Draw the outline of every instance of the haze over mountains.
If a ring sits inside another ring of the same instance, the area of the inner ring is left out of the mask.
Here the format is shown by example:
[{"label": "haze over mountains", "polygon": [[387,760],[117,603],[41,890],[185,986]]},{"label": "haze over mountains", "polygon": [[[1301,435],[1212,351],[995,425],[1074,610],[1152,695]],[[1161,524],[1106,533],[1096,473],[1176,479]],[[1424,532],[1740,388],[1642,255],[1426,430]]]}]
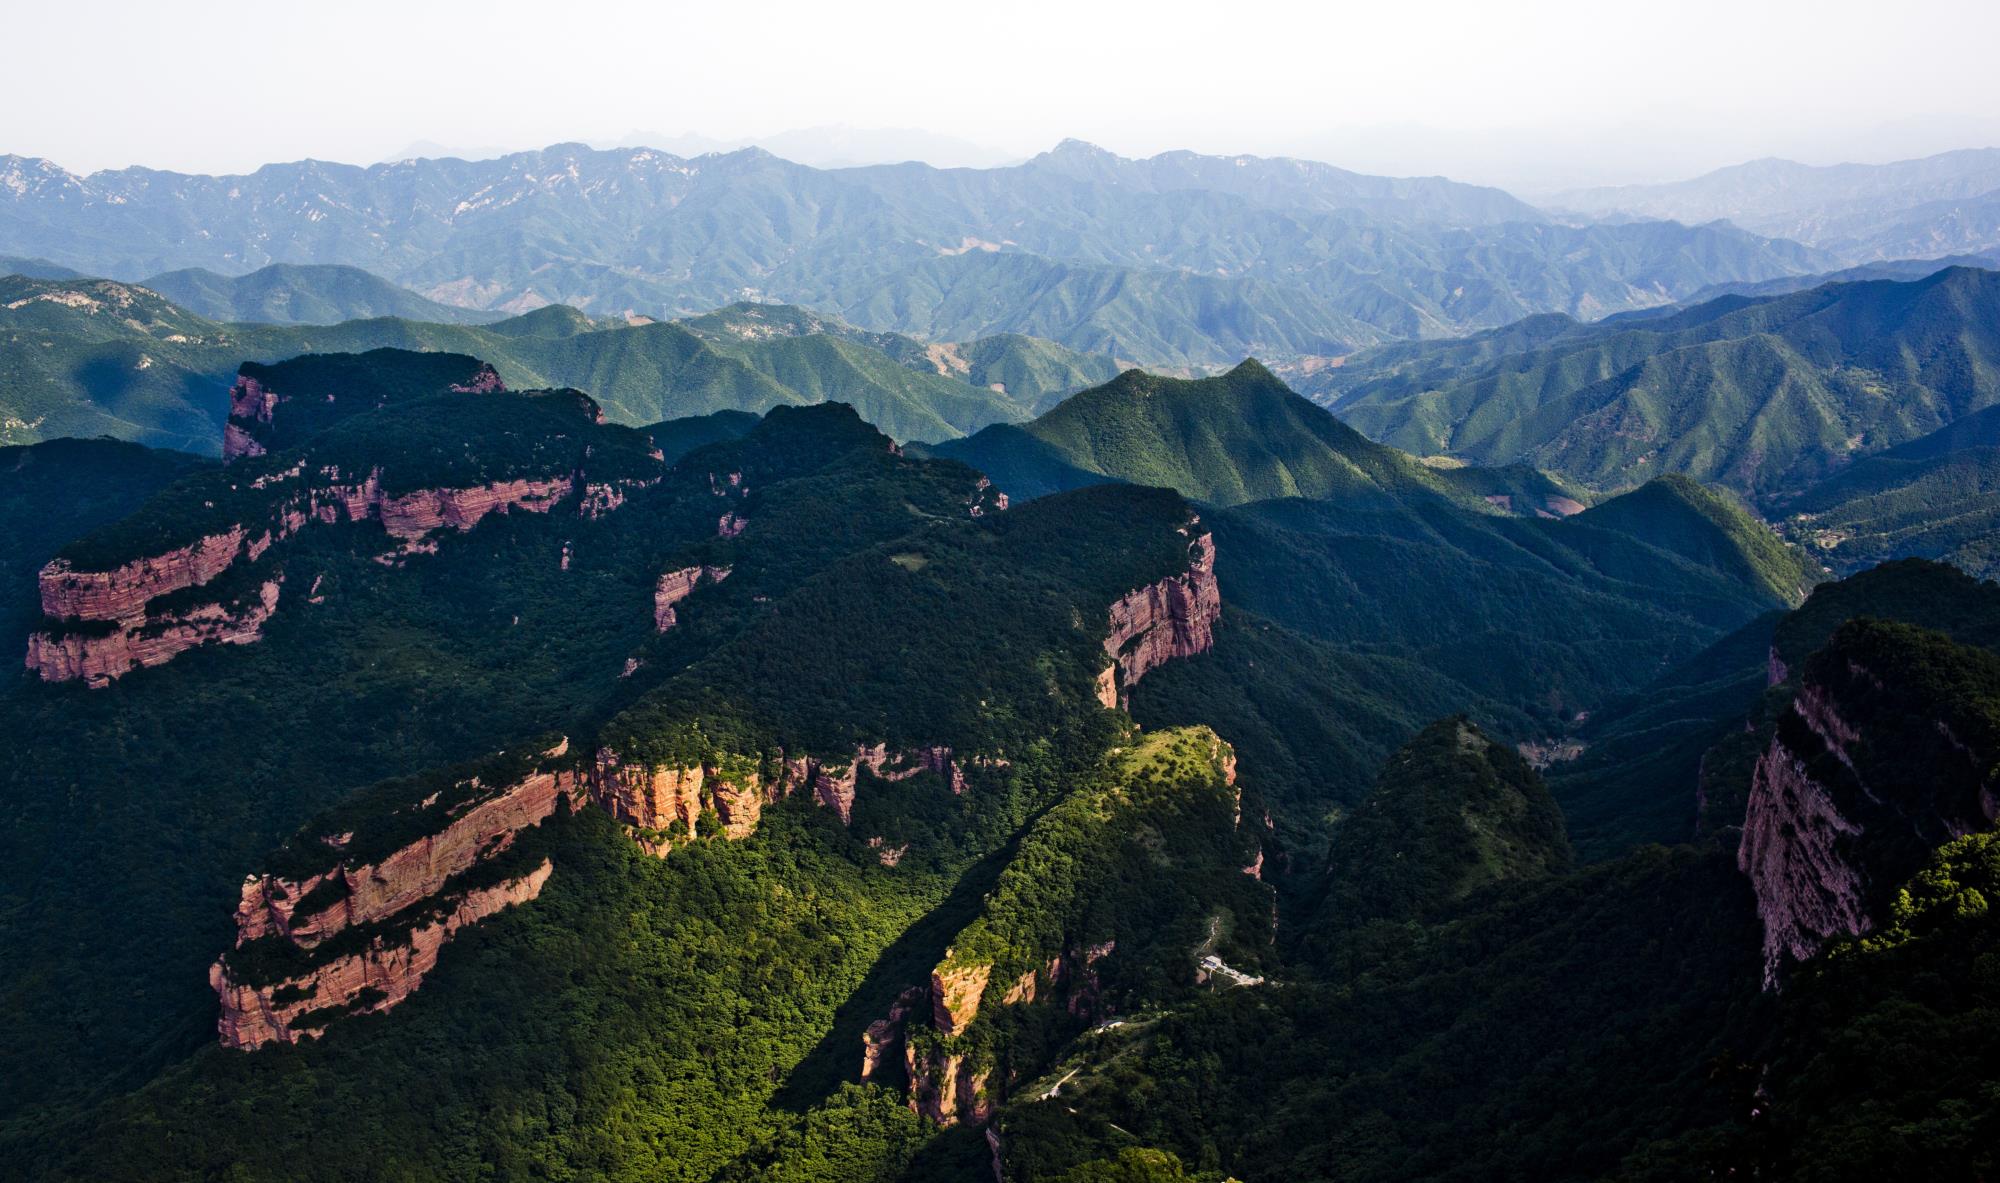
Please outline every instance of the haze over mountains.
[{"label": "haze over mountains", "polygon": [[597,314],[683,315],[748,297],[809,304],[873,329],[955,339],[1018,331],[1137,363],[1173,367],[1228,365],[1250,352],[1280,360],[1335,356],[1386,338],[1450,334],[1552,309],[1589,317],[1673,300],[1713,283],[1759,280],[1824,268],[1828,256],[1726,227],[1561,225],[1501,191],[1435,179],[1378,179],[1303,161],[1174,153],[1136,162],[1072,141],[1013,168],[943,171],[918,164],[818,171],[753,150],[687,159],[647,149],[596,151],[573,144],[486,161],[417,160],[361,168],[313,162],[270,166],[244,177],[195,177],[137,169],[77,176],[46,160],[0,157],[0,249],[126,280],[192,266],[234,274],[278,262],[358,265],[437,301],[514,312],[557,301]]},{"label": "haze over mountains", "polygon": [[1832,172],[1762,161],[1676,186],[1578,194],[1561,208],[1438,177],[1375,177],[1305,160],[1171,152],[1138,161],[1070,141],[1004,168],[810,167],[759,149],[582,148],[352,166],[303,161],[221,178],[0,157],[0,638],[19,658],[0,698],[0,1173],[38,1180],[654,1179],[682,1183],[1308,1183],[1989,1180],[2000,1156],[2000,585],[2000,407],[2000,237],[1980,230],[1991,152]]},{"label": "haze over mountains", "polygon": [[1551,195],[1548,205],[1599,217],[1650,217],[1694,223],[1725,219],[1757,233],[1798,241],[1833,253],[1850,262],[1936,256],[1989,249],[2000,244],[2000,148],[1982,148],[1878,165],[1848,164],[1816,167],[1776,158],[1753,161],[1675,183],[1571,190]]}]

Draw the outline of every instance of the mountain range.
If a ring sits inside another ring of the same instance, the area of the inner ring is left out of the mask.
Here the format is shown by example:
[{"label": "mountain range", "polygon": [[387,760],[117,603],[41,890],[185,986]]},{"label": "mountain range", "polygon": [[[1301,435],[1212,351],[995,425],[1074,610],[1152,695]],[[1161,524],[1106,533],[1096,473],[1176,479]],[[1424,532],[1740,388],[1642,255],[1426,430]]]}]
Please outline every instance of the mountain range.
[{"label": "mountain range", "polygon": [[1663,218],[1697,224],[1724,218],[1753,232],[1808,244],[1853,262],[1882,259],[1925,258],[2000,247],[2000,147],[1963,150],[1894,163],[1811,166],[1776,158],[1751,161],[1680,182],[1573,190],[1552,195],[1547,204],[1597,217]]},{"label": "mountain range", "polygon": [[[1979,995],[1935,997],[1932,981],[1972,982],[1996,935],[1966,894],[1992,883],[1980,817],[2000,616],[1992,587],[1916,560],[1831,583],[1729,498],[1670,477],[1581,510],[1523,472],[1433,468],[1351,431],[1253,362],[1211,380],[1123,374],[1014,427],[927,449],[902,448],[837,402],[627,428],[578,390],[503,390],[489,358],[384,349],[243,366],[229,420],[244,440],[219,464],[107,441],[34,443],[0,454],[0,524],[14,544],[5,617],[24,632],[28,668],[5,689],[0,965],[13,1006],[0,1069],[38,1084],[0,1097],[0,1145],[33,1177],[460,1175],[511,1163],[701,1179],[1138,1179],[1686,1176],[1821,1177],[1826,1163],[1979,1165],[1992,1040]],[[810,314],[753,306],[679,332],[833,338]],[[1842,1067],[1860,1031],[1889,1059],[1940,1045],[1920,1085]],[[1864,823],[1829,850],[1801,797]],[[1965,1109],[1973,1132],[1908,1127],[1911,1112]]]},{"label": "mountain range", "polygon": [[1390,346],[1357,356],[1309,389],[1364,434],[1422,454],[1442,454],[1481,464],[1528,463],[1588,490],[1627,487],[1654,473],[1676,472],[1725,485],[1769,506],[1862,457],[1914,439],[2000,400],[2000,273],[1954,266],[1917,280],[1832,283],[1794,294],[1758,298],[1729,296],[1663,314],[1611,319],[1587,326],[1559,316],[1538,318],[1459,341]]},{"label": "mountain range", "polygon": [[1992,153],[1823,171],[1773,162],[1542,211],[1496,189],[1246,156],[1119,157],[1073,140],[1018,166],[806,168],[765,152],[579,148],[355,168],[309,161],[216,178],[1,158],[0,484],[0,753],[0,1176],[30,1180],[652,1179],[678,1183],[1323,1183],[1991,1180],[2000,1162],[2000,584],[2000,277],[1976,222]]},{"label": "mountain range", "polygon": [[1808,248],[1722,226],[1559,224],[1502,191],[1433,178],[1381,179],[1306,161],[1171,153],[1133,161],[1072,140],[1015,167],[941,170],[914,163],[819,171],[752,149],[688,159],[644,148],[599,151],[572,144],[485,161],[409,160],[363,168],[312,161],[270,166],[240,177],[202,177],[134,169],[77,176],[44,159],[0,156],[0,250],[126,281],[185,267],[235,274],[280,262],[358,266],[442,303],[511,313],[560,302],[597,314],[685,315],[743,299],[778,300],[826,309],[867,328],[952,340],[1020,332],[1150,367],[1225,366],[1252,352],[1281,363],[1340,355],[1385,338],[1461,333],[1548,310],[1590,316],[1666,303],[1709,285],[1823,270],[1828,258]]},{"label": "mountain range", "polygon": [[[238,363],[273,361],[308,352],[400,347],[455,351],[492,359],[506,383],[519,387],[570,385],[592,390],[610,417],[632,425],[727,409],[755,411],[834,398],[856,405],[899,438],[944,439],[996,422],[1024,419],[1051,400],[1114,374],[1112,361],[1020,335],[941,345],[857,330],[834,318],[775,306],[739,305],[682,323],[603,322],[562,306],[478,326],[382,316],[327,326],[221,323],[193,313],[144,287],[102,280],[40,280],[0,276],[0,371],[8,380],[0,401],[0,443],[103,434],[192,451],[213,452]],[[270,277],[266,290],[285,291],[285,305],[338,307],[348,276],[342,269],[303,268]]]}]

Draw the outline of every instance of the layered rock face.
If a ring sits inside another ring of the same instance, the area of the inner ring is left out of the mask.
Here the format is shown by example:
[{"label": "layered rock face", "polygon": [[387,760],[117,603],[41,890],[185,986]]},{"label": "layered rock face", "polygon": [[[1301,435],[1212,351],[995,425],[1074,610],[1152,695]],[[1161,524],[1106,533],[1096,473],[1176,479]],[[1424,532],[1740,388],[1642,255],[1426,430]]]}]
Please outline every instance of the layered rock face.
[{"label": "layered rock face", "polygon": [[901,1065],[905,1056],[905,1021],[914,1010],[925,1004],[927,996],[925,989],[919,986],[906,989],[892,1005],[886,1016],[871,1023],[863,1033],[863,1053],[861,1077],[864,1081],[873,1080],[883,1075],[885,1066],[893,1062]]},{"label": "layered rock face", "polygon": [[[980,916],[961,930],[911,1002],[872,1028],[864,1041],[864,1056],[901,1040],[914,1110],[940,1124],[984,1121],[1019,1076],[1048,1065],[1008,1039],[980,1039],[981,1031],[1008,1029],[992,1016],[1012,1006],[1035,1006],[1041,1030],[1079,1029],[1112,1006],[1103,972],[1122,941],[1134,965],[1188,954],[1175,934],[1192,915],[1163,918],[1169,882],[1210,908],[1241,882],[1241,799],[1233,749],[1207,727],[1155,731],[1109,753],[1103,778],[1049,809],[1018,839],[1014,858],[988,893]],[[1147,903],[1103,909],[1078,906],[1115,880]],[[1237,932],[1247,933],[1264,918],[1237,912]],[[1210,946],[1220,939],[1219,917],[1210,917]],[[1088,914],[1087,928],[1072,919]]]},{"label": "layered rock face", "polygon": [[974,1067],[970,1060],[960,1055],[937,1053],[927,1056],[912,1042],[906,1044],[906,1066],[910,1079],[910,1106],[918,1114],[941,1126],[953,1125],[961,1120],[976,1124],[990,1119],[998,1102],[991,1090],[991,1069]]},{"label": "layered rock face", "polygon": [[207,644],[248,644],[259,639],[279,600],[282,578],[276,576],[261,583],[254,599],[242,604],[208,603],[183,612],[162,612],[149,616],[142,611],[109,633],[39,632],[29,636],[25,665],[47,682],[82,680],[88,688],[99,689],[132,670],[164,664],[185,651]]},{"label": "layered rock face", "polygon": [[1843,627],[1832,644],[1806,662],[1793,700],[1755,766],[1737,864],[1753,885],[1764,930],[1765,986],[1776,989],[1789,965],[1811,958],[1830,941],[1871,931],[1885,913],[1896,891],[1936,846],[1953,837],[1990,827],[2000,815],[1994,768],[2000,749],[1989,737],[1963,738],[1954,731],[1952,703],[1932,693],[1951,679],[1930,676],[1957,663],[2000,668],[2000,660],[1927,634],[1928,649],[1899,649],[1916,632],[1859,620]]},{"label": "layered rock face", "polygon": [[223,460],[227,462],[243,457],[264,455],[268,449],[252,432],[271,424],[279,398],[277,394],[266,389],[256,377],[240,374],[230,393],[230,408],[226,422],[223,446]]},{"label": "layered rock face", "polygon": [[[276,934],[302,949],[309,949],[345,929],[382,921],[440,892],[449,879],[506,850],[521,832],[554,814],[559,800],[577,801],[581,789],[574,774],[538,771],[456,814],[444,828],[413,841],[376,862],[336,866],[300,881],[262,874],[245,880],[235,915],[238,945]],[[301,902],[330,901],[306,914],[300,914]],[[336,848],[345,843],[329,839]]]},{"label": "layered rock face", "polygon": [[929,990],[933,1008],[932,1013],[933,1024],[940,1033],[947,1036],[959,1033],[976,1018],[992,972],[992,965],[973,965],[947,969],[943,965],[933,971]]},{"label": "layered rock face", "polygon": [[767,784],[763,771],[754,765],[724,769],[719,762],[697,763],[689,767],[654,766],[622,760],[617,752],[605,747],[598,752],[589,786],[592,798],[615,818],[633,828],[635,840],[652,854],[665,856],[673,841],[664,835],[678,823],[688,839],[696,836],[702,812],[713,809],[727,838],[740,839],[755,833],[764,805],[781,797],[795,782],[790,766],[780,762],[778,775]]},{"label": "layered rock face", "polygon": [[658,632],[666,632],[678,622],[674,606],[691,594],[702,582],[719,583],[731,575],[732,567],[698,565],[665,572],[660,576],[655,589],[655,625]]},{"label": "layered rock face", "polygon": [[255,986],[235,981],[223,960],[211,966],[210,981],[222,1004],[217,1033],[223,1046],[249,1051],[275,1041],[294,1043],[306,1035],[316,1035],[334,1018],[392,1009],[416,990],[435,966],[440,952],[457,932],[514,905],[537,898],[553,867],[546,858],[528,874],[450,897],[434,914],[427,914],[407,928],[394,928],[375,937],[361,951],[330,959],[307,972]]},{"label": "layered rock face", "polygon": [[1213,628],[1221,613],[1221,600],[1214,572],[1215,551],[1212,534],[1195,535],[1189,545],[1189,566],[1183,573],[1135,590],[1115,601],[1109,609],[1109,631],[1103,646],[1115,665],[1099,675],[1096,690],[1100,702],[1108,708],[1124,705],[1133,686],[1149,672],[1168,661],[1205,652],[1213,645]]},{"label": "layered rock face", "polygon": [[895,753],[884,744],[857,747],[851,761],[778,755],[767,763],[752,759],[710,760],[683,766],[654,766],[627,760],[610,747],[599,750],[590,784],[591,796],[612,815],[635,830],[634,839],[653,854],[665,855],[673,843],[664,833],[679,824],[689,837],[695,836],[702,812],[712,809],[721,823],[722,835],[736,840],[754,833],[764,806],[798,791],[836,812],[843,824],[851,822],[860,769],[865,768],[882,780],[899,781],[928,770],[938,772],[956,794],[965,791],[965,773],[950,747],[935,745]]},{"label": "layered rock face", "polygon": [[257,479],[252,486],[268,495],[258,519],[154,555],[138,557],[107,570],[79,570],[66,559],[52,560],[38,575],[42,611],[54,621],[116,622],[117,630],[49,630],[30,638],[25,665],[49,682],[83,678],[90,687],[102,687],[129,670],[161,663],[199,644],[255,641],[277,602],[277,579],[267,580],[258,601],[163,613],[148,606],[163,596],[208,584],[241,563],[255,563],[273,547],[314,523],[377,521],[397,544],[382,560],[390,562],[434,549],[431,537],[442,530],[469,531],[489,515],[515,512],[548,513],[572,494],[577,482],[573,475],[514,479],[465,488],[432,488],[391,495],[385,492],[380,468],[349,480],[336,468],[324,467],[309,476],[301,465]]},{"label": "layered rock face", "polygon": [[[383,854],[364,860],[338,857],[357,842],[354,833],[320,835],[315,848],[336,854],[334,865],[302,879],[264,873],[245,879],[235,915],[237,953],[223,955],[211,968],[210,979],[222,1006],[217,1030],[223,1045],[248,1050],[273,1041],[293,1042],[343,1015],[391,1009],[421,985],[445,944],[460,930],[517,903],[535,898],[552,871],[548,861],[496,879],[490,863],[512,848],[521,834],[582,797],[581,777],[569,769],[536,767],[509,783],[486,787],[475,779],[459,784],[451,801],[439,806],[436,793],[395,813],[438,811],[442,825]],[[567,741],[541,755],[551,761],[567,753]],[[241,963],[238,957],[253,951],[263,955]]]},{"label": "layered rock face", "polygon": [[41,609],[49,618],[102,621],[127,620],[142,615],[148,601],[185,588],[206,584],[229,568],[244,551],[245,529],[239,525],[224,533],[202,537],[193,543],[152,556],[143,556],[106,571],[77,571],[68,561],[58,558],[45,565],[37,576]]}]

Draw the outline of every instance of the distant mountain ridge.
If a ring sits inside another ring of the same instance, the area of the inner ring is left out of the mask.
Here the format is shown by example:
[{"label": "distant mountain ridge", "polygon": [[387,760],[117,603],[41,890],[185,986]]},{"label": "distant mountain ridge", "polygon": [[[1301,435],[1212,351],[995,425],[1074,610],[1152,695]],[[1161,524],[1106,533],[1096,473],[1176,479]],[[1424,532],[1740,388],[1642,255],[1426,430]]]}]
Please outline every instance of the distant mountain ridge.
[{"label": "distant mountain ridge", "polygon": [[1755,232],[1795,240],[1833,251],[1851,262],[1975,251],[2000,246],[2000,148],[1981,148],[1877,165],[1853,164],[1811,166],[1772,157],[1720,169],[1686,181],[1575,190],[1552,195],[1547,205],[1599,216],[1613,215],[1671,219],[1698,223],[1724,218]]},{"label": "distant mountain ridge", "polygon": [[[323,326],[218,322],[196,315],[145,287],[106,280],[42,280],[0,275],[0,444],[105,434],[155,445],[213,454],[227,407],[227,390],[242,362],[272,362],[310,352],[358,352],[386,346],[462,353],[492,360],[510,388],[573,387],[590,391],[614,421],[634,425],[725,410],[761,412],[777,405],[836,401],[849,402],[898,439],[943,440],[998,422],[1022,421],[1064,395],[1116,372],[1112,361],[1021,336],[934,345],[892,335],[872,335],[806,309],[746,304],[683,324],[606,322],[558,305],[486,325],[444,324],[391,316]],[[783,332],[735,331],[781,324]]]},{"label": "distant mountain ridge", "polygon": [[1378,178],[1304,161],[1175,153],[1134,161],[1073,141],[1013,167],[939,170],[915,163],[817,171],[754,149],[688,159],[644,148],[597,152],[574,143],[485,161],[407,160],[364,168],[313,161],[268,165],[246,176],[206,177],[132,169],[78,176],[42,159],[0,156],[0,249],[126,280],[190,266],[234,274],[278,262],[355,265],[449,305],[512,312],[563,302],[596,314],[683,315],[750,298],[824,307],[868,329],[952,339],[1020,332],[1145,365],[1197,369],[1232,364],[1250,351],[1280,363],[1337,356],[1388,337],[1448,335],[1548,310],[1591,316],[1674,301],[1704,286],[1826,269],[1818,252],[1722,226],[1561,226],[1502,191],[1431,178]]},{"label": "distant mountain ridge", "polygon": [[505,314],[440,303],[407,291],[357,267],[325,264],[272,264],[249,273],[232,277],[197,267],[164,273],[144,279],[141,284],[197,314],[219,321],[330,325],[352,320],[388,317],[462,324],[482,324],[504,319]]},{"label": "distant mountain ridge", "polygon": [[1650,475],[1675,472],[1722,484],[1763,503],[1777,502],[1861,457],[1907,442],[2000,400],[2000,272],[1951,267],[1915,281],[1832,283],[1803,292],[1767,298],[1727,296],[1677,312],[1584,325],[1547,317],[1462,341],[1387,347],[1325,374],[1313,393],[1368,436],[1420,454],[1446,454],[1474,464],[1529,463],[1587,488],[1607,490],[1635,485]]}]

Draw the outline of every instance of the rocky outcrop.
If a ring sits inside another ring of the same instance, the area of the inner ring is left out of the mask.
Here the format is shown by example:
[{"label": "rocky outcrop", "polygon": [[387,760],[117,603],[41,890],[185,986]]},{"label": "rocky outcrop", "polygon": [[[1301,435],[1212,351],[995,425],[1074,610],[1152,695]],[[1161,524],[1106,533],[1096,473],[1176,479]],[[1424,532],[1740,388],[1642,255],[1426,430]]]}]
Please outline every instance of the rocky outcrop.
[{"label": "rocky outcrop", "polygon": [[[235,913],[236,944],[212,966],[210,980],[222,1004],[217,1030],[224,1045],[248,1050],[276,1040],[293,1042],[344,1015],[390,1009],[417,988],[455,933],[513,904],[536,897],[551,871],[546,858],[531,866],[514,849],[521,835],[582,797],[581,776],[564,761],[567,740],[513,763],[490,763],[434,787],[423,798],[370,810],[361,825],[377,832],[305,833],[286,846],[285,861],[326,859],[324,868],[308,875],[265,873],[245,878]],[[394,792],[415,795],[428,786],[394,781]]]},{"label": "rocky outcrop", "polygon": [[965,791],[965,772],[948,746],[932,745],[898,752],[878,744],[857,747],[851,760],[787,757],[781,751],[771,759],[736,757],[658,766],[627,760],[610,747],[599,751],[590,786],[592,796],[613,816],[634,829],[634,837],[649,851],[663,856],[672,846],[671,832],[694,838],[703,812],[712,809],[721,823],[722,837],[742,838],[754,833],[764,806],[795,792],[807,792],[815,802],[833,810],[844,825],[851,822],[861,768],[882,780],[900,781],[930,770],[939,773],[956,794]]},{"label": "rocky outcrop", "polygon": [[1147,673],[1170,660],[1206,652],[1213,644],[1213,628],[1221,613],[1221,600],[1214,572],[1215,551],[1212,534],[1202,533],[1189,542],[1189,565],[1184,572],[1131,592],[1114,602],[1109,609],[1109,631],[1103,645],[1114,666],[1099,675],[1095,693],[1105,706],[1124,705],[1132,689]]},{"label": "rocky outcrop", "polygon": [[[871,1026],[864,1036],[864,1062],[879,1062],[879,1048],[901,1041],[912,1109],[940,1125],[983,1122],[991,1116],[1001,1091],[994,1066],[962,1038],[996,994],[1000,1006],[1029,1005],[1041,998],[1065,1007],[1072,1015],[1087,1018],[1101,1010],[1101,991],[1096,966],[1117,948],[1113,939],[1079,949],[1066,951],[1013,977],[1003,993],[993,984],[993,964],[955,963],[952,953],[933,971],[928,985],[904,993],[888,1020]],[[908,1024],[927,1008],[928,1023],[915,1033]]]},{"label": "rocky outcrop", "polygon": [[334,957],[301,973],[255,984],[238,981],[225,958],[211,966],[210,981],[222,1004],[217,1033],[223,1046],[248,1051],[276,1041],[294,1043],[306,1035],[318,1035],[334,1018],[390,1010],[414,992],[435,967],[441,950],[459,931],[516,904],[536,899],[551,874],[552,864],[544,858],[530,873],[443,899],[407,926],[389,924],[358,951]]},{"label": "rocky outcrop", "polygon": [[554,815],[561,800],[577,801],[581,789],[573,773],[541,770],[499,788],[457,813],[440,829],[412,841],[379,860],[353,865],[338,865],[299,881],[271,875],[252,875],[243,884],[235,917],[238,945],[275,935],[302,949],[310,949],[345,929],[377,923],[438,894],[449,880],[509,848],[521,832]]},{"label": "rocky outcrop", "polygon": [[223,446],[223,458],[225,462],[248,456],[252,457],[265,454],[267,448],[252,433],[257,425],[269,426],[280,397],[268,390],[253,376],[240,374],[230,393],[230,406],[225,427]]},{"label": "rocky outcrop", "polygon": [[924,987],[917,986],[904,990],[893,1003],[885,1017],[871,1022],[862,1035],[863,1051],[861,1079],[866,1081],[881,1078],[886,1067],[892,1063],[899,1065],[903,1063],[907,1018],[924,1004],[927,996]]},{"label": "rocky outcrop", "polygon": [[678,622],[674,606],[691,594],[703,582],[718,583],[728,578],[733,568],[726,566],[697,565],[665,572],[658,579],[655,590],[655,625],[658,632],[666,632]]},{"label": "rocky outcrop", "polygon": [[[1885,914],[1896,892],[1936,846],[1956,836],[1990,827],[2000,815],[1995,766],[2000,747],[1989,735],[1970,745],[1953,728],[1955,705],[1936,690],[2000,675],[2000,659],[1915,631],[1859,620],[1842,627],[1828,647],[1805,661],[1793,699],[1755,763],[1737,863],[1752,884],[1763,929],[1765,986],[1776,989],[1790,965],[1809,959],[1831,941],[1870,932]],[[1954,681],[1953,664],[1983,667],[1973,675]]]},{"label": "rocky outcrop", "polygon": [[579,514],[586,519],[593,520],[601,518],[621,507],[626,501],[628,494],[626,488],[614,483],[591,482],[586,484],[580,501]]},{"label": "rocky outcrop", "polygon": [[994,488],[989,478],[981,476],[977,482],[975,488],[968,501],[968,512],[970,517],[979,518],[990,512],[1002,512],[1009,508],[1010,500],[1007,494]]},{"label": "rocky outcrop", "polygon": [[208,603],[183,611],[164,611],[149,617],[143,611],[132,619],[120,621],[112,631],[41,631],[29,636],[25,666],[47,682],[82,680],[88,688],[102,688],[132,670],[164,664],[185,651],[207,644],[248,644],[259,639],[279,600],[282,578],[275,575],[259,585],[255,597],[241,604]]},{"label": "rocky outcrop", "polygon": [[207,584],[231,566],[243,553],[246,530],[240,525],[225,532],[207,536],[156,555],[141,557],[107,570],[79,571],[67,560],[58,557],[44,566],[37,577],[42,613],[55,620],[123,621],[141,616],[149,600],[187,588]]},{"label": "rocky outcrop", "polygon": [[722,836],[733,839],[745,838],[755,832],[764,805],[782,796],[792,783],[789,766],[779,761],[777,776],[767,782],[764,772],[754,761],[695,763],[688,767],[658,766],[626,761],[610,748],[599,750],[590,779],[590,795],[615,818],[633,829],[635,838],[648,852],[663,856],[670,850],[675,837],[696,838],[704,811],[712,810],[720,824]]},{"label": "rocky outcrop", "polygon": [[961,1033],[976,1017],[992,973],[993,966],[976,964],[949,968],[942,965],[932,972],[929,992],[932,1003],[932,1022],[937,1032],[946,1036]]},{"label": "rocky outcrop", "polygon": [[481,363],[479,370],[470,378],[462,382],[450,384],[449,389],[451,393],[493,393],[504,392],[506,388],[500,376],[491,364]]},{"label": "rocky outcrop", "polygon": [[941,1126],[953,1125],[961,1120],[975,1124],[989,1120],[997,1104],[991,1089],[991,1068],[977,1066],[968,1056],[937,1050],[926,1051],[914,1040],[906,1041],[905,1054],[910,1083],[910,1107],[920,1115]]},{"label": "rocky outcrop", "polygon": [[385,491],[380,468],[353,480],[329,465],[310,472],[303,464],[259,477],[250,486],[268,496],[256,517],[182,545],[99,570],[80,570],[70,559],[58,558],[45,565],[38,576],[42,612],[54,622],[112,622],[117,629],[50,628],[30,639],[26,664],[50,682],[79,678],[99,688],[126,671],[161,663],[199,644],[253,642],[277,603],[277,579],[265,580],[262,592],[235,605],[216,603],[192,609],[160,609],[158,599],[211,583],[242,563],[255,563],[276,545],[315,523],[377,521],[397,545],[380,559],[390,563],[435,550],[434,536],[444,531],[469,531],[489,515],[516,512],[548,513],[572,494],[577,482],[573,475],[513,479],[463,488],[429,488],[394,494]]}]

